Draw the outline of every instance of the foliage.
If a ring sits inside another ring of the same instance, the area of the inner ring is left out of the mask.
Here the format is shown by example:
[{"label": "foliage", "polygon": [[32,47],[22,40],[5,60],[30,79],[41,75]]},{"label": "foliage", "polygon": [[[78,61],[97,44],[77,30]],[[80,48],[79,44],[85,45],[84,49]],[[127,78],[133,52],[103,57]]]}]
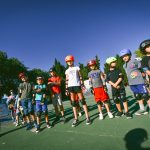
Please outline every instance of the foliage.
[{"label": "foliage", "polygon": [[142,58],[144,56],[138,48],[137,50],[134,51],[136,52],[134,52],[136,56],[137,57],[141,57]]}]

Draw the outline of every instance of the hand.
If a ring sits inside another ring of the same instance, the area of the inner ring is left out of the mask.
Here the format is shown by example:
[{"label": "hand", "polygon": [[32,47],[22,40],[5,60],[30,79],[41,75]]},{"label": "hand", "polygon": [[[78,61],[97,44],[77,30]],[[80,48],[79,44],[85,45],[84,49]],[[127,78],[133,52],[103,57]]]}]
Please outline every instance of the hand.
[{"label": "hand", "polygon": [[115,87],[118,89],[120,89],[120,86]]},{"label": "hand", "polygon": [[91,94],[94,94],[94,91],[92,86],[90,89]]},{"label": "hand", "polygon": [[32,99],[32,103],[34,106],[35,102],[35,99]]},{"label": "hand", "polygon": [[41,89],[34,90],[36,91],[36,93],[42,92],[41,91]]},{"label": "hand", "polygon": [[104,87],[105,92],[108,92],[107,86],[105,84]]},{"label": "hand", "polygon": [[67,89],[65,94],[67,95],[65,96],[69,96],[69,91]]},{"label": "hand", "polygon": [[55,85],[55,82],[48,82],[48,85],[52,86]]},{"label": "hand", "polygon": [[86,91],[86,88],[82,83],[81,88],[83,92]]}]

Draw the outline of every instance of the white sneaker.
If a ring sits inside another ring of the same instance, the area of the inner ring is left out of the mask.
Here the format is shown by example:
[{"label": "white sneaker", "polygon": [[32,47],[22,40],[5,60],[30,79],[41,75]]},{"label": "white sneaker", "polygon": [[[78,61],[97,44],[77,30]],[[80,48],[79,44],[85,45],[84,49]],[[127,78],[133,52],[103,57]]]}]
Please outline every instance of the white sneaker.
[{"label": "white sneaker", "polygon": [[112,113],[110,112],[108,112],[108,115],[111,120],[113,117]]},{"label": "white sneaker", "polygon": [[19,126],[19,123],[16,122],[15,126],[17,126],[15,127]]},{"label": "white sneaker", "polygon": [[81,118],[82,114],[80,111],[78,114]]},{"label": "white sneaker", "polygon": [[99,120],[103,120],[104,118],[102,113],[99,113]]}]

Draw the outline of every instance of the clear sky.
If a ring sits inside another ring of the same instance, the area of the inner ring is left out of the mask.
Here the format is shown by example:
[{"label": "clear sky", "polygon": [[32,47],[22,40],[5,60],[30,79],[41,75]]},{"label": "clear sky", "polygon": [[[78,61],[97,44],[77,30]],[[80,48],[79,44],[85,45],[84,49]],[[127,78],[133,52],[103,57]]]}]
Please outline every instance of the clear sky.
[{"label": "clear sky", "polygon": [[36,68],[40,68],[47,71],[53,64],[55,57],[64,65],[65,65],[64,59],[66,55],[71,54],[75,56],[76,64],[80,63],[86,64],[89,59],[93,58],[97,54],[101,60],[102,69],[107,57],[114,56],[122,49],[129,48],[133,51],[138,49],[139,44],[142,40],[150,38],[150,0],[0,0],[0,49],[6,52],[9,57],[16,57],[31,69]]}]

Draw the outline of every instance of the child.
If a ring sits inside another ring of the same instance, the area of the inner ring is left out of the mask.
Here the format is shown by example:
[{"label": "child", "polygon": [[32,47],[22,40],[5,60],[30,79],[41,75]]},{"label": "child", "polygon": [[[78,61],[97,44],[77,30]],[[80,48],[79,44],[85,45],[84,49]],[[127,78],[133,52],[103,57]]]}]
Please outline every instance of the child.
[{"label": "child", "polygon": [[33,98],[34,96],[33,102],[35,99],[36,105],[37,121],[37,127],[36,132],[38,133],[40,130],[41,116],[42,112],[43,112],[45,116],[45,120],[47,125],[47,128],[51,128],[51,126],[49,122],[48,115],[47,101],[46,98],[46,85],[44,83],[44,78],[42,77],[37,77],[37,85],[34,86],[34,91]]},{"label": "child", "polygon": [[110,113],[109,102],[109,97],[105,90],[106,90],[106,85],[105,85],[103,73],[99,70],[97,69],[96,64],[96,60],[90,60],[87,64],[91,71],[88,74],[89,80],[92,87],[91,86],[91,91],[94,95],[95,99],[96,104],[97,103],[99,114],[99,119],[102,120],[104,119],[102,109],[102,104],[104,104],[106,108],[109,118],[113,118],[113,116],[111,112]]},{"label": "child", "polygon": [[10,95],[7,99],[7,102],[6,102],[8,106],[8,110],[10,111],[10,114],[12,118],[12,120],[15,124],[15,106],[14,108],[15,100],[15,96],[12,89],[11,91],[10,89]]},{"label": "child", "polygon": [[50,68],[49,73],[51,77],[48,79],[48,84],[50,87],[50,89],[52,93],[52,102],[55,110],[56,118],[54,122],[60,121],[59,120],[59,113],[58,106],[59,106],[62,118],[62,122],[65,123],[66,119],[65,120],[64,109],[62,101],[61,90],[60,85],[61,87],[61,77],[59,77],[56,73],[53,68]]},{"label": "child", "polygon": [[66,77],[66,95],[69,95],[70,93],[70,96],[72,104],[74,116],[74,120],[72,124],[72,127],[75,127],[78,123],[77,107],[76,96],[77,95],[79,99],[80,102],[82,103],[83,107],[86,117],[86,123],[87,125],[91,124],[90,118],[88,112],[88,110],[85,99],[82,92],[83,81],[81,76],[80,69],[78,66],[74,66],[74,57],[71,55],[70,55],[65,58],[65,60],[66,62],[69,67],[66,71],[65,73]]},{"label": "child", "polygon": [[111,57],[107,58],[106,62],[109,66],[109,72],[107,73],[107,77],[106,81],[111,85],[112,89],[112,96],[118,110],[117,114],[114,116],[118,118],[119,117],[123,116],[123,113],[120,102],[123,102],[123,104],[125,111],[126,118],[128,119],[132,118],[132,116],[128,111],[128,104],[126,99],[126,95],[125,88],[122,81],[123,81],[123,75],[120,71],[120,70],[116,68],[116,63],[117,65],[116,60],[118,60],[114,57]]},{"label": "child", "polygon": [[19,126],[19,118],[21,118],[21,122],[23,126],[25,123],[25,119],[24,116],[25,118],[23,111],[23,107],[21,105],[20,103],[19,105],[20,101],[18,101],[18,96],[17,94],[15,103],[16,113],[16,126]]},{"label": "child", "polygon": [[26,130],[32,129],[30,128],[32,127],[31,124],[30,115],[31,115],[33,123],[34,123],[35,128],[37,128],[36,119],[35,121],[34,107],[32,103],[32,85],[29,81],[27,75],[25,73],[21,73],[20,72],[19,77],[23,83],[20,83],[18,90],[19,90],[18,99],[18,104],[22,104],[21,105],[23,108],[23,114],[25,115],[26,123],[27,121],[27,126]]},{"label": "child", "polygon": [[128,49],[124,49],[120,51],[120,56],[123,60],[125,62],[124,66],[123,66],[126,72],[128,80],[128,82],[132,91],[133,92],[135,97],[139,104],[140,109],[135,113],[135,115],[139,115],[146,114],[149,112],[145,111],[143,99],[146,100],[148,100],[149,99],[148,92],[146,88],[144,80],[141,73],[139,69],[140,69],[141,65],[139,61],[136,59],[131,59],[131,57],[132,55],[130,50]]},{"label": "child", "polygon": [[[140,50],[144,55],[144,58],[143,56],[141,64],[142,66],[142,70],[145,72],[149,79],[148,84],[149,87],[150,77],[150,39],[147,40],[145,40],[142,42],[141,43],[139,48]],[[149,107],[150,109],[150,100],[147,101]]]}]

